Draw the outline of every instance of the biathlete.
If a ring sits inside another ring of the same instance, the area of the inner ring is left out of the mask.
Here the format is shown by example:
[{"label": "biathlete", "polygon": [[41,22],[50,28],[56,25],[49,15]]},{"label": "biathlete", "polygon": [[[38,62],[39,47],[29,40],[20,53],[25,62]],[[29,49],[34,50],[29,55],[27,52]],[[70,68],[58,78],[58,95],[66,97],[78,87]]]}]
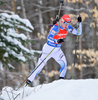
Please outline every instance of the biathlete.
[{"label": "biathlete", "polygon": [[[40,72],[43,68],[46,63],[50,58],[54,58],[56,62],[60,64],[61,67],[59,73],[59,79],[64,79],[66,73],[67,67],[67,63],[66,58],[64,54],[61,49],[61,46],[64,41],[63,39],[67,36],[68,32],[70,32],[75,35],[78,35],[76,34],[81,35],[82,33],[82,20],[80,16],[77,19],[78,23],[77,21],[78,26],[79,24],[78,29],[75,28],[70,25],[71,21],[71,19],[69,15],[65,14],[61,17],[61,18],[59,22],[56,23],[58,24],[53,25],[53,27],[51,29],[47,38],[47,43],[44,44],[42,51],[43,52],[40,57],[38,61],[37,66],[40,64],[40,66],[33,72],[34,73],[30,75],[26,81],[26,84],[30,84]],[[43,62],[43,60],[51,51],[51,53]],[[55,48],[54,50],[52,49]]]}]

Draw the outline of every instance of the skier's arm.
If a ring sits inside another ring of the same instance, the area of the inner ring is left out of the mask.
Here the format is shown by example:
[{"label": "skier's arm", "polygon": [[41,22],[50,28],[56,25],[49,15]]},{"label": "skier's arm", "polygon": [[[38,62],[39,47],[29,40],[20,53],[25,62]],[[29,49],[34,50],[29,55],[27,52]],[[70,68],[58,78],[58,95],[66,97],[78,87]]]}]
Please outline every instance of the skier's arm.
[{"label": "skier's arm", "polygon": [[47,39],[47,40],[52,42],[53,44],[55,42],[56,44],[57,40],[53,38],[57,33],[58,29],[58,26],[54,25],[50,31],[48,36]]},{"label": "skier's arm", "polygon": [[70,33],[77,35],[81,35],[82,33],[82,18],[79,16],[77,19],[78,23],[77,24],[77,28],[73,28],[70,24],[68,27],[68,32],[72,32]]},{"label": "skier's arm", "polygon": [[82,33],[82,23],[77,23],[78,25],[77,24],[78,28],[73,28],[72,30],[72,34],[77,35],[81,35]]}]

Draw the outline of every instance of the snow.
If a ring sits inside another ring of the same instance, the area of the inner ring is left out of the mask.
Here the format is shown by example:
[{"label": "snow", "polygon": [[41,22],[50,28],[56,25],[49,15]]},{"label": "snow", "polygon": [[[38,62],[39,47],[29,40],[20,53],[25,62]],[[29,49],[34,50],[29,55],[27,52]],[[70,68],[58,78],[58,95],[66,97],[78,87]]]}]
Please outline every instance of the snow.
[{"label": "snow", "polygon": [[21,38],[22,40],[26,40],[27,38],[23,33],[19,34],[16,33],[14,29],[8,29],[7,32],[8,37],[9,36],[18,37],[16,38]]},{"label": "snow", "polygon": [[[28,19],[23,19],[21,18],[17,15],[9,15],[5,13],[1,13],[0,15],[3,16],[4,19],[7,18],[7,20],[11,21],[11,17],[15,22],[19,21],[25,24],[27,25],[25,26],[32,28],[30,29],[34,30],[34,28],[31,24]],[[10,24],[8,22],[4,23],[7,24],[7,23]],[[8,20],[8,18],[9,18],[9,19]],[[18,20],[17,21],[17,19],[18,19]],[[13,24],[12,25],[13,27]]]},{"label": "snow", "polygon": [[70,80],[65,80],[59,79],[61,80],[56,80],[51,83],[39,85],[35,87],[26,87],[19,89],[21,90],[16,91],[14,90],[10,87],[5,87],[2,89],[2,93],[0,98],[3,98],[5,100],[98,100],[98,79],[86,79],[72,80],[74,79]]},{"label": "snow", "polygon": [[10,68],[15,69],[15,67],[14,67],[10,64],[8,64],[9,69]]},{"label": "snow", "polygon": [[17,10],[20,10],[21,8],[21,6],[19,6],[18,5]]},{"label": "snow", "polygon": [[17,44],[20,48],[25,50],[25,51],[29,52],[29,50],[22,45],[21,42],[16,39],[9,36],[6,36],[2,33],[1,32],[2,37],[3,37],[10,42],[12,42],[13,44],[13,41],[16,46]]},{"label": "snow", "polygon": [[[5,55],[4,53],[4,57],[8,58],[10,54],[11,55],[15,58],[16,58],[20,61],[26,62],[25,61],[28,59],[26,58],[30,59],[31,57],[28,55],[26,55],[27,53],[32,54],[34,54],[34,52],[25,47],[22,43],[27,41],[27,36],[23,35],[25,34],[23,33],[18,34],[18,31],[14,29],[17,28],[18,28],[24,31],[32,32],[34,29],[34,27],[33,27],[28,19],[23,19],[18,16],[20,15],[16,15],[14,14],[10,15],[6,13],[0,13],[1,29],[2,29],[1,32],[1,39],[2,37],[4,41],[3,42],[0,38],[0,47],[4,49],[5,51],[6,49]],[[7,44],[9,43],[9,46],[8,44],[7,46],[5,41],[9,42]],[[21,51],[18,50],[21,49]],[[3,26],[5,25],[6,27]],[[9,28],[6,28],[7,27]]]}]

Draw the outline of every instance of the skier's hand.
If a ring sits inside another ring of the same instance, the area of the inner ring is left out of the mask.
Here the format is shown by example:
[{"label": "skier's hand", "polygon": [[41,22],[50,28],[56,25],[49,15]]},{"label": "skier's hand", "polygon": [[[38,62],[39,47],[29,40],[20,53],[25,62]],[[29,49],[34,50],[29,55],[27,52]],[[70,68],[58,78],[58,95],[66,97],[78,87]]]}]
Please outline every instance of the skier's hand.
[{"label": "skier's hand", "polygon": [[57,22],[55,19],[53,22],[53,24],[54,26]]},{"label": "skier's hand", "polygon": [[64,40],[62,39],[61,39],[57,40],[57,42],[58,44],[64,42]]},{"label": "skier's hand", "polygon": [[82,19],[80,15],[79,16],[77,19],[78,22],[82,22]]},{"label": "skier's hand", "polygon": [[53,25],[55,25],[59,20],[58,16],[53,22]]}]

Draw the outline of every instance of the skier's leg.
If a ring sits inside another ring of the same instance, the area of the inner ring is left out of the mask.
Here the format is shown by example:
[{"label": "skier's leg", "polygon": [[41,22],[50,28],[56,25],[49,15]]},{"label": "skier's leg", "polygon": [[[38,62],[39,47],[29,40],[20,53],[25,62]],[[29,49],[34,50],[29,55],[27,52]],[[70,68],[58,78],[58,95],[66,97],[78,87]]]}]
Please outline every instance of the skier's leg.
[{"label": "skier's leg", "polygon": [[[28,79],[29,81],[32,82],[36,76],[39,74],[43,67],[43,68],[46,62],[51,58],[52,55],[52,53],[43,61],[44,58],[49,54],[54,47],[51,48],[51,47],[45,44],[43,48],[43,50],[42,50],[43,52],[38,61],[37,66],[39,67],[36,70],[34,69],[34,72],[33,71],[31,72],[32,73]],[[41,65],[39,66],[39,64]],[[42,63],[41,63],[42,62]],[[40,63],[41,63],[41,64]],[[32,72],[33,72],[33,73]]]},{"label": "skier's leg", "polygon": [[[33,72],[33,74],[27,79],[30,80],[32,82],[34,79],[40,72],[49,58],[49,57],[46,60],[43,61],[43,58],[45,58],[47,55],[46,54],[42,54],[41,57],[39,59],[37,64],[37,66],[41,63],[41,65]],[[42,61],[43,61],[43,62]],[[42,62],[42,63],[41,62]],[[32,72],[31,73],[32,73]]]},{"label": "skier's leg", "polygon": [[55,59],[57,63],[59,63],[61,67],[59,72],[60,76],[58,77],[63,78],[64,78],[65,74],[66,74],[67,66],[67,62],[64,54],[60,48],[56,53],[57,54],[54,54],[53,58]]}]

